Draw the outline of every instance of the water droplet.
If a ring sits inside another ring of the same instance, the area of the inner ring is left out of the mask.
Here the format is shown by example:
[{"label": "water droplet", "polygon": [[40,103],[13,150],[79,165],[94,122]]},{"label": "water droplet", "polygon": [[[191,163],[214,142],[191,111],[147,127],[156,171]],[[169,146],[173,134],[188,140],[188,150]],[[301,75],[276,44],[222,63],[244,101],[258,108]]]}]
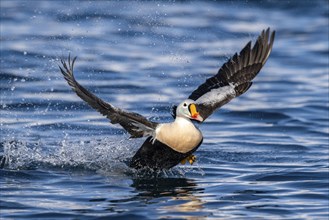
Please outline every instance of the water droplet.
[{"label": "water droplet", "polygon": [[25,55],[27,55],[27,52],[25,51],[22,53]]}]

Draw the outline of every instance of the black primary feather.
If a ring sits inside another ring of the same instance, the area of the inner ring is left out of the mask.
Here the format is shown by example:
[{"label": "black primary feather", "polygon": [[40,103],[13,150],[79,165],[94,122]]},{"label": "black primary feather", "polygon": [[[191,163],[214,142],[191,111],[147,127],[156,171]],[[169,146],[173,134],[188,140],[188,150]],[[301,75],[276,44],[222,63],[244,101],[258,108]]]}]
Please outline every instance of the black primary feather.
[{"label": "black primary feather", "polygon": [[259,72],[267,60],[268,56],[272,49],[273,44],[275,35],[275,31],[272,32],[270,37],[270,28],[266,29],[268,30],[263,30],[253,47],[251,47],[251,41],[247,43],[245,47],[241,50],[239,54],[235,53],[233,57],[228,60],[218,71],[216,75],[208,79],[201,85],[195,90],[192,93],[188,98],[196,101],[196,100],[213,89],[214,89],[230,85],[235,85],[236,91],[237,96],[241,95],[249,89],[251,85],[251,82],[254,78]]},{"label": "black primary feather", "polygon": [[134,138],[146,136],[147,133],[155,129],[158,123],[149,121],[143,116],[137,113],[131,112],[127,112],[108,103],[102,100],[90,92],[78,83],[75,79],[73,72],[74,64],[77,57],[74,57],[72,61],[70,55],[69,55],[67,64],[63,59],[61,62],[62,66],[59,66],[60,70],[68,84],[69,84],[78,96],[92,107],[110,120],[112,124],[119,124]]}]

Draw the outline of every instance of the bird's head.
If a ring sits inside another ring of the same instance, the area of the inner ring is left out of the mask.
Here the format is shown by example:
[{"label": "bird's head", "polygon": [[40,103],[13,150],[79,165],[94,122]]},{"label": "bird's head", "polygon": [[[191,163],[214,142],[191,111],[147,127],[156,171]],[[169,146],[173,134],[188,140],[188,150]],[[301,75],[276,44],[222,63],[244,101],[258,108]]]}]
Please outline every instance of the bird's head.
[{"label": "bird's head", "polygon": [[203,121],[203,119],[200,115],[200,114],[197,110],[197,106],[192,99],[188,99],[179,104],[176,110],[176,116],[181,117],[187,118],[201,122]]}]

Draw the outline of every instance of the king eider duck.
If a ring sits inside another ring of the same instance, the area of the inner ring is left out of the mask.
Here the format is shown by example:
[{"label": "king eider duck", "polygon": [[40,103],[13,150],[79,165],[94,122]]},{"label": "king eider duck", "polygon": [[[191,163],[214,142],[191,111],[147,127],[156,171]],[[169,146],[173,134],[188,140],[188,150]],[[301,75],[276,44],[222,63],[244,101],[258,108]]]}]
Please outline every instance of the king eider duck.
[{"label": "king eider duck", "polygon": [[263,30],[252,48],[250,40],[240,52],[229,59],[219,70],[216,75],[209,78],[195,90],[191,93],[189,97],[178,105],[173,107],[172,115],[175,121],[168,123],[159,123],[149,120],[145,117],[137,113],[126,111],[116,107],[109,103],[102,100],[90,92],[78,83],[75,78],[73,73],[73,69],[76,57],[72,60],[68,56],[68,63],[62,60],[59,68],[65,79],[79,97],[86,102],[93,108],[109,119],[112,124],[119,124],[134,138],[147,137],[143,144],[131,159],[129,166],[136,169],[140,169],[145,168],[154,170],[169,169],[179,164],[188,161],[191,165],[195,160],[194,153],[202,143],[203,139],[201,131],[196,127],[192,121],[201,122],[205,121],[213,112],[234,98],[239,96],[246,92],[252,84],[252,81],[259,72],[266,62],[271,52],[275,35],[275,30],[271,34],[269,29]]}]

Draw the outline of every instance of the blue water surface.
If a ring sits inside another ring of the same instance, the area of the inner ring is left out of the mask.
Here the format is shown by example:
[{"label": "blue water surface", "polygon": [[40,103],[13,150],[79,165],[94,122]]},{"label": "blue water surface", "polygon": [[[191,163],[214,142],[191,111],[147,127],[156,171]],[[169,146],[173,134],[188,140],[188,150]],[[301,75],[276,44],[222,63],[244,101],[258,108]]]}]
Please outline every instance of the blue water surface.
[{"label": "blue water surface", "polygon": [[[328,137],[329,133],[328,82],[329,59],[328,32],[329,3],[325,0],[281,1],[262,0],[243,1],[29,1],[1,0],[1,63],[0,81],[1,130],[0,155],[7,158],[0,172],[0,219],[269,219],[329,219]],[[92,109],[71,91],[59,71],[60,59],[78,55],[75,70],[76,78],[84,86],[103,99],[121,108],[139,113],[155,121],[166,122],[171,120],[170,107],[181,102],[199,85],[215,73],[222,64],[249,41],[255,40],[261,31],[268,27],[277,32],[272,54],[251,88],[247,93],[225,105],[199,126],[204,135],[204,142],[196,153],[197,161],[194,165],[181,165],[155,176],[137,172],[126,165],[144,140],[131,139],[119,126],[111,125],[108,120]]]}]

